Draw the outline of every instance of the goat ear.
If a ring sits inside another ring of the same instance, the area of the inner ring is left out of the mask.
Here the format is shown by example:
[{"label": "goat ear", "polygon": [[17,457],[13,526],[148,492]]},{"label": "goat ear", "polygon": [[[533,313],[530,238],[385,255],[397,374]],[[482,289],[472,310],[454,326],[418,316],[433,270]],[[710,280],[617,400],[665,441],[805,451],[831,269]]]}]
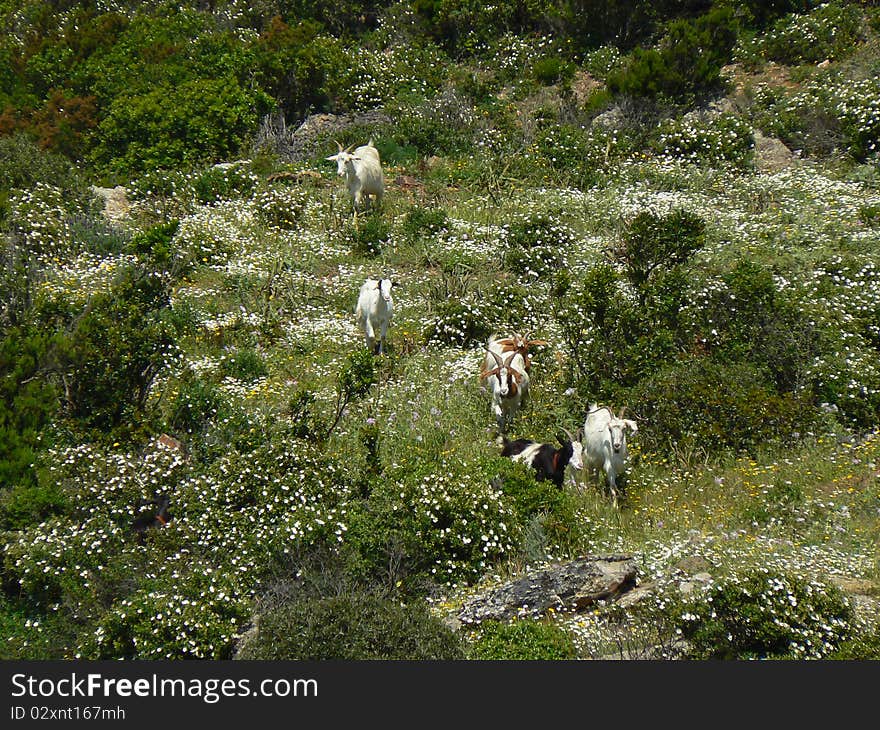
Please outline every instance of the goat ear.
[{"label": "goat ear", "polygon": [[546,346],[550,344],[546,341],[542,340],[528,340],[528,345],[530,346],[535,345]]},{"label": "goat ear", "polygon": [[624,421],[626,425],[627,426],[631,429],[632,433],[637,433],[638,429],[637,423],[633,420],[625,419]]},{"label": "goat ear", "polygon": [[333,155],[332,155],[325,158],[326,160],[331,161],[337,161],[338,159],[338,153]]},{"label": "goat ear", "polygon": [[485,379],[493,375],[499,375],[499,368],[496,367],[490,370],[485,370],[480,373],[479,379]]}]

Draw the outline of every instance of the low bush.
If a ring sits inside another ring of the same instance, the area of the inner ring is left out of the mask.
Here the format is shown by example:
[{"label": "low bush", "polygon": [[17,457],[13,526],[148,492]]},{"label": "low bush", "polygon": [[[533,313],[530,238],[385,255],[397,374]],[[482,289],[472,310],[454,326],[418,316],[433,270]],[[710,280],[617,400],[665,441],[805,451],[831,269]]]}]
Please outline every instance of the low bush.
[{"label": "low bush", "polygon": [[550,622],[523,619],[507,623],[492,621],[483,622],[479,628],[479,635],[470,648],[469,658],[479,660],[568,660],[577,658],[576,648],[571,637],[560,627]]},{"label": "low bush", "polygon": [[791,394],[779,394],[768,382],[767,373],[748,363],[721,364],[707,358],[687,358],[667,366],[647,377],[634,388],[630,397],[630,406],[645,425],[639,432],[644,449],[665,452],[678,449],[684,452],[693,449],[706,453],[718,453],[725,450],[755,452],[771,443],[785,443],[817,426],[816,414],[811,400]]},{"label": "low bush", "polygon": [[464,584],[477,580],[489,567],[513,551],[516,528],[516,513],[507,505],[502,492],[491,482],[495,476],[490,466],[445,459],[439,465],[416,463],[390,470],[374,481],[370,498],[349,527],[348,538],[357,549],[373,575],[385,575],[392,567],[396,578],[406,590],[420,592],[431,586]]},{"label": "low bush", "polygon": [[832,653],[850,634],[853,624],[854,611],[838,588],[776,570],[766,569],[753,569],[729,577],[710,588],[707,594],[685,604],[679,616],[679,627],[690,646],[690,657],[696,659],[821,659]]},{"label": "low bush", "polygon": [[342,595],[302,597],[260,615],[256,635],[244,643],[236,658],[250,660],[451,660],[465,658],[458,637],[428,610],[424,603],[417,601],[402,605],[399,599],[360,593]]}]

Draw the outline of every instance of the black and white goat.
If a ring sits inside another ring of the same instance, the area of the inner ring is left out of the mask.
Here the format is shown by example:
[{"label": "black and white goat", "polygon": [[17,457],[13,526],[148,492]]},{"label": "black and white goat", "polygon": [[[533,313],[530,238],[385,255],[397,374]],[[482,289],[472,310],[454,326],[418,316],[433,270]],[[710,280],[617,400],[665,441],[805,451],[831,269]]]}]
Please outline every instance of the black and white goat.
[{"label": "black and white goat", "polygon": [[501,455],[523,463],[535,470],[537,481],[550,480],[558,487],[562,488],[567,466],[580,471],[583,467],[583,447],[578,434],[578,438],[573,437],[569,432],[565,431],[568,439],[560,438],[561,447],[557,448],[549,443],[541,443],[525,439],[510,440],[502,435],[500,439],[502,447]]},{"label": "black and white goat", "polygon": [[154,528],[165,527],[173,518],[169,511],[170,497],[166,494],[160,494],[149,500],[139,500],[135,509],[139,510],[145,506],[151,505],[156,508],[138,514],[131,523],[131,529],[136,535],[139,544],[144,544],[147,530]]}]

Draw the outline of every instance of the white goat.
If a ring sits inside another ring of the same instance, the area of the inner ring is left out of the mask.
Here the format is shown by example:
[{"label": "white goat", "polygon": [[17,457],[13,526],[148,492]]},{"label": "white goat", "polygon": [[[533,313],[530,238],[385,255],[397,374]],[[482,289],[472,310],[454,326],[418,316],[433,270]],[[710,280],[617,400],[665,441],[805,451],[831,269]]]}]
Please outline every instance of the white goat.
[{"label": "white goat", "polygon": [[479,379],[487,382],[492,398],[492,410],[495,415],[499,432],[504,434],[508,425],[521,407],[525,405],[528,396],[529,376],[525,369],[523,357],[520,353],[514,351],[508,353],[503,357],[489,347],[485,347],[488,354],[495,362],[495,368],[484,367]]},{"label": "white goat", "polygon": [[604,471],[615,508],[617,504],[617,479],[623,472],[626,466],[627,453],[626,438],[626,428],[630,429],[633,433],[637,432],[637,425],[635,421],[623,418],[623,409],[616,418],[608,407],[600,407],[593,403],[587,413],[583,429],[584,462],[590,469]]},{"label": "white goat", "polygon": [[[359,325],[364,333],[366,347],[373,353],[383,353],[386,345],[386,337],[393,313],[393,300],[390,292],[395,282],[387,278],[376,279],[368,278],[360,288],[355,313]],[[379,335],[377,340],[377,330]]]},{"label": "white goat", "polygon": [[377,205],[381,203],[384,192],[384,177],[378,151],[373,145],[371,138],[367,145],[363,145],[352,151],[353,145],[345,150],[337,140],[338,152],[325,158],[329,161],[337,161],[337,175],[345,177],[348,190],[356,213],[362,202],[366,199],[366,206],[370,207],[371,197]]}]

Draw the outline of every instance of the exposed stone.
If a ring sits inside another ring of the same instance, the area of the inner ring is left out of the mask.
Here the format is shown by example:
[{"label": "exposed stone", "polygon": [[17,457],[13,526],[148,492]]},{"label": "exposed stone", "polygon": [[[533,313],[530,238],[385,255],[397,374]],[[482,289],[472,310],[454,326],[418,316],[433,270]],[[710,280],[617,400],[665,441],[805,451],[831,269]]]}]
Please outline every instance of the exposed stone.
[{"label": "exposed stone", "polygon": [[489,619],[501,620],[518,616],[540,617],[551,608],[562,611],[578,611],[593,605],[600,600],[615,600],[635,586],[637,571],[634,557],[626,555],[589,556],[534,572],[466,602],[458,612],[457,619],[466,624],[477,623]]},{"label": "exposed stone", "polygon": [[[321,145],[326,143],[327,138],[344,130],[349,127],[354,126],[387,124],[392,121],[390,117],[378,110],[372,110],[361,114],[353,115],[314,114],[306,118],[291,134],[283,152],[285,157],[295,161],[300,161],[310,159],[320,152]],[[327,151],[328,155],[337,152],[334,148]],[[369,140],[365,139],[361,143],[365,143]]]},{"label": "exposed stone", "polygon": [[789,167],[795,159],[795,154],[778,139],[764,136],[760,131],[754,130],[755,148],[755,162],[757,171],[771,174]]},{"label": "exposed stone", "polygon": [[623,111],[618,107],[613,107],[599,115],[592,121],[592,125],[598,127],[605,129],[612,130],[620,129],[623,125],[625,117]]},{"label": "exposed stone", "polygon": [[116,222],[128,217],[131,205],[127,197],[127,192],[124,186],[118,186],[111,188],[92,186],[91,190],[95,197],[103,201],[103,215],[110,221]]}]

